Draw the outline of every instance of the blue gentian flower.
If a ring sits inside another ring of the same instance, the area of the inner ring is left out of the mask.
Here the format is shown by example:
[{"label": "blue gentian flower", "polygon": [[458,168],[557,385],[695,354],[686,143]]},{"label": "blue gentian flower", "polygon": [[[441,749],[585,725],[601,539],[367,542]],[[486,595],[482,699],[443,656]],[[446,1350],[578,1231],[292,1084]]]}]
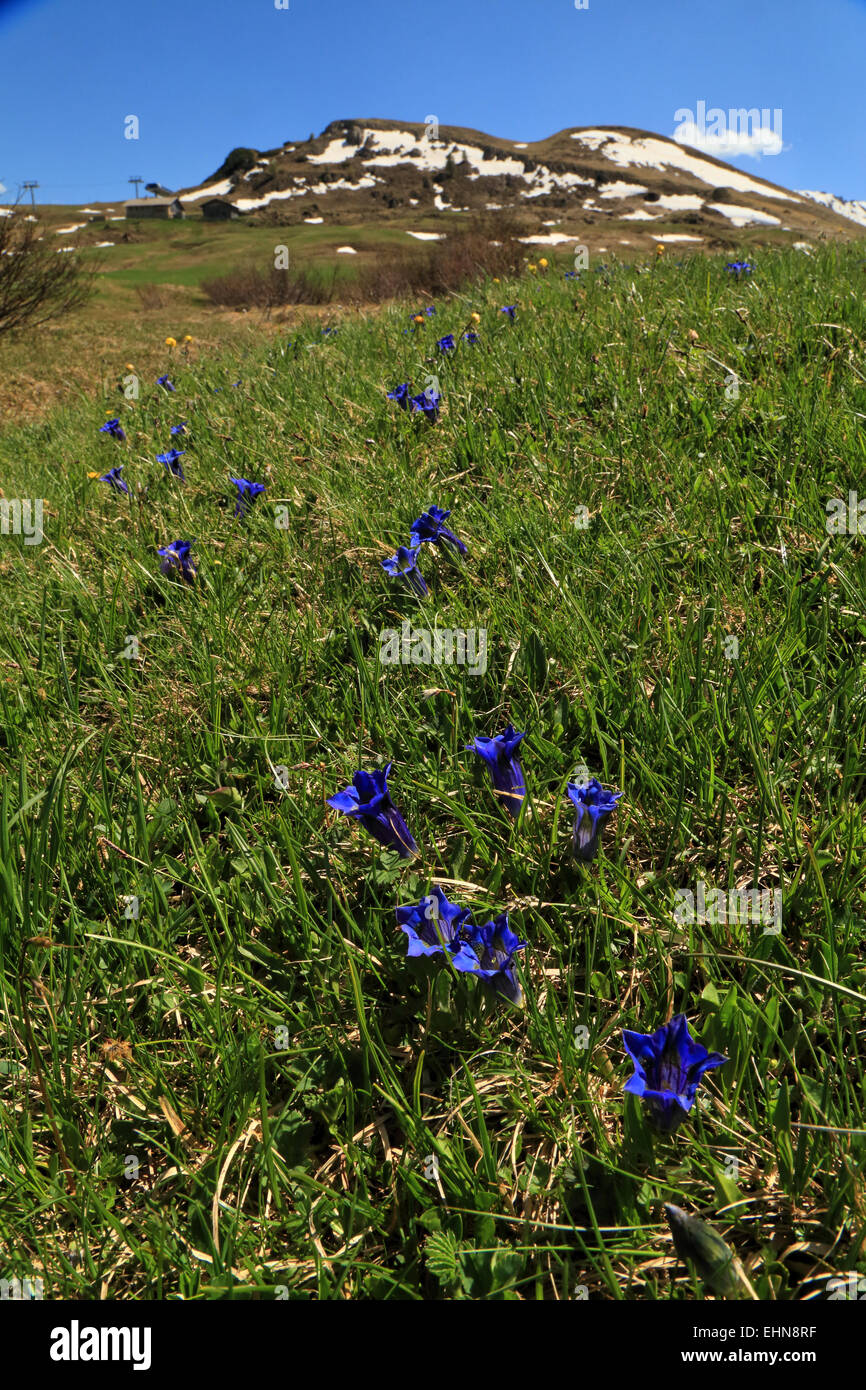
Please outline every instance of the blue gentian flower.
[{"label": "blue gentian flower", "polygon": [[738,280],[742,273],[751,274],[753,267],[752,263],[737,261],[732,263],[727,263],[726,270],[730,273],[736,273]]},{"label": "blue gentian flower", "polygon": [[477,736],[472,744],[466,746],[468,751],[473,751],[483,758],[489,769],[495,794],[500,798],[510,815],[516,819],[526,793],[526,788],[521,764],[515,754],[520,743],[525,736],[524,732],[517,732],[510,723],[502,733],[492,738]]},{"label": "blue gentian flower", "polygon": [[411,546],[415,548],[425,542],[433,542],[446,549],[452,549],[464,556],[467,552],[467,547],[450,529],[443,524],[450,515],[451,511],[432,506],[412,523],[410,530],[412,534]]},{"label": "blue gentian flower", "polygon": [[413,550],[402,547],[398,547],[395,555],[381,562],[382,567],[389,575],[402,579],[415,593],[424,598],[429,592],[426,582],[417,567],[416,555]]},{"label": "blue gentian flower", "polygon": [[573,270],[565,272],[565,278],[570,279],[579,278],[579,272]]},{"label": "blue gentian flower", "polygon": [[186,422],[184,421],[177,425],[170,426],[170,434],[173,436],[179,435],[185,433]]},{"label": "blue gentian flower", "polygon": [[651,1035],[626,1030],[622,1033],[624,1045],[635,1066],[634,1073],[625,1084],[625,1092],[638,1096],[645,1104],[652,1123],[663,1132],[672,1133],[686,1117],[692,1106],[699,1085],[706,1071],[724,1064],[728,1059],[718,1053],[710,1053],[690,1036],[685,1015],[680,1013]]},{"label": "blue gentian flower", "polygon": [[430,423],[435,423],[438,417],[441,400],[441,394],[434,389],[428,387],[428,390],[417,395],[409,398],[409,404],[412,412],[423,412]]},{"label": "blue gentian flower", "polygon": [[396,849],[405,859],[420,852],[403,819],[391,800],[387,785],[387,777],[392,765],[389,763],[385,769],[375,771],[371,774],[361,770],[356,772],[351,786],[327,799],[327,804],[359,821],[371,835],[386,847]]},{"label": "blue gentian flower", "polygon": [[462,938],[462,932],[470,917],[470,910],[450,903],[438,885],[434,885],[433,894],[421,900],[417,905],[397,906],[396,913],[400,929],[407,935],[409,942],[407,958],[447,953],[455,969],[462,972],[478,972],[481,963],[475,953]]},{"label": "blue gentian flower", "polygon": [[176,389],[169,379],[167,375],[162,376],[157,378],[157,383],[169,391],[174,392]]},{"label": "blue gentian flower", "polygon": [[443,353],[454,350],[456,346],[455,339],[453,334],[448,334],[436,341],[436,347]]},{"label": "blue gentian flower", "polygon": [[175,449],[171,449],[165,453],[157,456],[157,461],[163,463],[169,473],[185,482],[185,475],[182,467],[179,461],[186,451],[179,451]]},{"label": "blue gentian flower", "polygon": [[163,557],[161,572],[166,575],[174,575],[175,571],[179,569],[181,578],[188,583],[193,583],[196,575],[195,562],[191,559],[189,554],[192,542],[177,540],[166,547],[158,550],[159,555]]},{"label": "blue gentian flower", "polygon": [[397,386],[391,391],[387,393],[389,399],[397,402],[403,410],[408,409],[408,404],[410,385],[408,381]]},{"label": "blue gentian flower", "polygon": [[503,306],[499,311],[507,314],[512,321],[515,319],[516,309],[516,305],[512,305],[508,306]]},{"label": "blue gentian flower", "polygon": [[112,468],[105,474],[100,476],[99,480],[107,482],[115,490],[125,495],[129,495],[130,489],[120,475],[124,466],[122,464]]},{"label": "blue gentian flower", "polygon": [[576,809],[576,816],[573,833],[574,853],[579,860],[587,862],[595,858],[598,850],[600,834],[611,813],[615,810],[622,793],[604,790],[597,778],[593,777],[583,784],[567,783],[567,792]]},{"label": "blue gentian flower", "polygon": [[115,418],[107,421],[99,428],[99,432],[105,432],[110,434],[119,441],[124,441],[126,437],[125,433],[120,424],[119,418]]},{"label": "blue gentian flower", "polygon": [[468,971],[488,981],[498,993],[503,995],[516,1005],[521,1006],[524,1001],[523,992],[516,976],[513,958],[516,952],[525,948],[526,942],[520,941],[509,926],[507,913],[502,913],[482,926],[471,925],[467,932],[468,943],[478,958],[479,967]]},{"label": "blue gentian flower", "polygon": [[245,516],[256,497],[266,490],[264,485],[241,478],[230,477],[230,481],[238,488],[238,499],[235,506],[234,517]]},{"label": "blue gentian flower", "polygon": [[463,339],[470,344],[476,344],[479,340],[479,335],[473,331],[468,331],[463,333]]}]

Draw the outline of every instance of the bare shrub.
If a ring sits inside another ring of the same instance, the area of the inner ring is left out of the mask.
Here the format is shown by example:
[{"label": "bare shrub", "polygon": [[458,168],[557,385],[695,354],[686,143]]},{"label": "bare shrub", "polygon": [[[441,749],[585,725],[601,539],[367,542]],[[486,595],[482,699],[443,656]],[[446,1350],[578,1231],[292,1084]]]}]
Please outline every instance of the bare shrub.
[{"label": "bare shrub", "polygon": [[213,303],[224,307],[237,308],[255,307],[265,309],[296,304],[324,304],[332,302],[335,293],[336,269],[328,277],[271,268],[266,272],[252,262],[226,275],[203,281],[201,288]]},{"label": "bare shrub", "polygon": [[134,286],[142,309],[160,309],[166,306],[168,297],[164,288],[155,284],[148,283]]},{"label": "bare shrub", "polygon": [[515,273],[521,265],[525,253],[517,237],[521,225],[516,219],[477,217],[463,230],[449,235],[445,241],[430,246],[422,253],[402,252],[378,263],[361,269],[358,282],[362,296],[372,301],[404,295],[424,294],[434,296],[454,292],[469,282],[485,276],[505,276]]},{"label": "bare shrub", "polygon": [[27,221],[16,205],[9,215],[0,217],[0,335],[25,326],[32,328],[69,313],[83,304],[93,292],[94,269],[85,269],[76,254],[59,254],[58,248],[43,240],[36,223]]},{"label": "bare shrub", "polygon": [[522,226],[518,219],[500,216],[495,218],[477,217],[462,230],[449,234],[446,240],[419,250],[391,251],[369,264],[360,266],[354,279],[339,277],[335,268],[328,277],[297,271],[270,269],[266,271],[252,262],[226,275],[203,281],[201,288],[214,304],[232,308],[260,308],[264,310],[295,304],[328,304],[339,298],[342,303],[371,302],[422,294],[430,297],[450,293],[483,276],[507,276],[519,270],[526,252],[517,238]]}]

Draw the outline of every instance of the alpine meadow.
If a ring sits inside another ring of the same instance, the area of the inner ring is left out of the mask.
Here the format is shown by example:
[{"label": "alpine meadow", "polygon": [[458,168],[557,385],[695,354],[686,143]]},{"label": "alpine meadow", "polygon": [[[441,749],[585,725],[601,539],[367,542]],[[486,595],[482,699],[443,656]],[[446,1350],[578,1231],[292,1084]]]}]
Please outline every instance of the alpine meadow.
[{"label": "alpine meadow", "polygon": [[866,260],[862,241],[822,239],[810,248],[753,244],[702,254],[660,244],[624,260],[595,250],[579,265],[556,249],[445,291],[375,305],[332,303],[234,345],[201,353],[181,317],[132,392],[106,381],[2,432],[0,766],[0,1234],[4,1278],[61,1300],[815,1300],[866,1290],[864,1139],[866,595]]}]

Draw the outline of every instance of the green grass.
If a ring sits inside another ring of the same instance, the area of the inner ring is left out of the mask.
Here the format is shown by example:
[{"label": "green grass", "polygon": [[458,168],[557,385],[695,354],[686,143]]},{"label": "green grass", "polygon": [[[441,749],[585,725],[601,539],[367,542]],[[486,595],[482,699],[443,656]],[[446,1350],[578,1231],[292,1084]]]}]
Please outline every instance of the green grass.
[{"label": "green grass", "polygon": [[[293,265],[314,270],[335,270],[342,276],[351,276],[357,268],[347,256],[336,254],[337,248],[348,244],[356,248],[360,257],[393,249],[417,252],[421,243],[409,237],[402,226],[352,224],[312,226],[252,226],[243,222],[205,223],[193,218],[188,221],[166,222],[106,223],[105,239],[116,238],[126,226],[139,240],[128,245],[116,240],[113,247],[83,250],[84,258],[98,257],[101,274],[122,285],[171,284],[198,287],[204,280],[228,273],[240,263],[255,263],[264,269],[273,264],[276,246],[286,245]],[[431,219],[411,220],[413,230],[422,230]],[[452,225],[460,225],[464,220],[461,216]]]},{"label": "green grass", "polygon": [[[862,249],[759,254],[753,279],[733,282],[721,260],[663,258],[654,266],[481,285],[408,336],[406,309],[343,316],[333,336],[310,324],[286,340],[171,368],[176,396],[144,382],[139,401],[122,406],[125,446],[96,431],[119,397],[59,410],[0,439],[3,495],[46,498],[43,544],[0,536],[3,583],[0,778],[0,1233],[5,1277],[43,1276],[46,1298],[269,1298],[511,1298],[698,1299],[702,1286],[676,1262],[660,1203],[670,1200],[711,1220],[737,1252],[759,1297],[790,1300],[844,1270],[866,1271],[864,1252],[864,782],[866,575],[862,537],[827,535],[825,501],[865,487]],[[407,962],[394,905],[418,900],[434,880],[481,921],[505,909],[526,945],[522,1012],[469,981]],[[731,1060],[708,1075],[689,1118],[673,1138],[654,1137],[623,1085],[630,1073],[619,1030],[651,1031],[682,1010],[699,1039]],[[406,866],[324,804],[354,773],[393,760],[390,788],[423,852]],[[409,618],[415,626],[487,629],[488,670],[380,665],[379,633]],[[431,598],[404,597],[379,568],[423,508],[445,506],[470,553],[460,567],[422,549]],[[675,889],[781,888],[783,929],[675,920]],[[521,730],[528,797],[518,825],[506,821],[466,743],[511,721]],[[579,763],[625,793],[593,864],[572,861],[566,783]],[[433,370],[442,381],[443,413],[434,428],[397,410],[384,392]],[[189,589],[160,576],[155,546],[195,536],[200,581]],[[176,421],[189,421],[184,487],[154,462]],[[268,483],[248,522],[234,521],[230,473]],[[437,359],[434,338],[463,329],[479,311],[481,343]],[[130,501],[86,475],[124,461]],[[741,380],[738,400],[725,397],[728,370]],[[124,917],[126,895],[141,899],[138,920]],[[123,659],[129,634],[139,639],[139,661]],[[518,301],[513,325],[497,308]]]}]

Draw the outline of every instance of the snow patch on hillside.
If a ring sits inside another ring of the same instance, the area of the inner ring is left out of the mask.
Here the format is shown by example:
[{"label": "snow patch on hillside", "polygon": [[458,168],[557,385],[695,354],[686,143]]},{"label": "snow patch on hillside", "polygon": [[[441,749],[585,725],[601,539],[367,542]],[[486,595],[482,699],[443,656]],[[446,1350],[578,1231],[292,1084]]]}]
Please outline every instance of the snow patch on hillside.
[{"label": "snow patch on hillside", "polygon": [[629,197],[645,194],[649,191],[646,186],[633,184],[620,180],[604,186],[600,194],[603,199]]},{"label": "snow patch on hillside", "polygon": [[741,192],[748,192],[790,201],[798,201],[797,197],[750,178],[735,171],[717,166],[670,141],[653,137],[632,138],[615,131],[587,130],[572,133],[571,137],[596,152],[603,144],[603,156],[619,166],[649,167],[661,171],[671,167],[681,170],[714,187],[729,187]]},{"label": "snow patch on hillside", "polygon": [[728,204],[708,203],[707,207],[725,216],[736,227],[740,228],[753,225],[772,226],[780,226],[780,219],[769,214],[754,209]]},{"label": "snow patch on hillside", "polygon": [[578,235],[568,235],[561,233],[549,233],[517,238],[522,242],[526,244],[544,245],[553,246],[568,242],[579,241]]},{"label": "snow patch on hillside", "polygon": [[850,219],[862,225],[866,225],[866,201],[858,200],[845,200],[821,191],[803,190],[798,190],[801,196],[815,201],[840,215]]},{"label": "snow patch on hillside", "polygon": [[196,201],[205,197],[216,197],[225,196],[232,191],[233,186],[231,178],[227,178],[219,182],[200,188],[196,192],[182,195],[181,199],[182,203]]},{"label": "snow patch on hillside", "polygon": [[336,180],[332,182],[272,191],[259,198],[247,198],[237,199],[235,203],[238,209],[245,212],[259,209],[273,201],[296,197],[302,197],[311,194],[322,196],[337,190],[356,191],[371,187],[384,181],[371,175],[364,175],[355,184],[348,180]]},{"label": "snow patch on hillside", "polygon": [[689,194],[669,194],[659,196],[656,205],[668,210],[677,211],[699,211],[703,206],[703,200],[699,195]]}]

